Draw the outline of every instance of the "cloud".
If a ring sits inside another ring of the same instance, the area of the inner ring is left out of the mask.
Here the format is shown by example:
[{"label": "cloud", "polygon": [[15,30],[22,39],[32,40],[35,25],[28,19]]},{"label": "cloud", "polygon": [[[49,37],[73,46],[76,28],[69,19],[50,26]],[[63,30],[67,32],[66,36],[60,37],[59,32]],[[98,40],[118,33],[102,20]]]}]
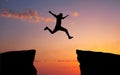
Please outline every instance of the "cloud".
[{"label": "cloud", "polygon": [[21,12],[17,12],[6,9],[2,8],[1,11],[0,16],[7,17],[8,18],[21,19],[23,21],[27,21],[31,22],[38,23],[42,21],[47,22],[55,22],[55,20],[53,18],[45,17],[39,15],[37,10],[35,10],[27,9]]},{"label": "cloud", "polygon": [[79,16],[79,13],[76,11],[72,13],[72,16],[77,17]]}]

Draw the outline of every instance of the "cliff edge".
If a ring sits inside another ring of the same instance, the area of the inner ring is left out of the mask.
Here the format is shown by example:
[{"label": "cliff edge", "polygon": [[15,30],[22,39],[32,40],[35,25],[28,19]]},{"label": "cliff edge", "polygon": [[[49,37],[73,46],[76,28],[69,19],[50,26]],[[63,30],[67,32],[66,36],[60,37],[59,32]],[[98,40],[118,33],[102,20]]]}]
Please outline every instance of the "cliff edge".
[{"label": "cliff edge", "polygon": [[120,75],[120,55],[118,55],[110,53],[96,52],[90,51],[76,50],[77,55],[77,59],[80,64],[81,75],[112,75],[110,74],[115,75]]},{"label": "cliff edge", "polygon": [[37,72],[33,64],[33,63],[35,56],[36,51],[34,50],[23,50],[19,51],[13,51],[2,53],[0,53],[0,64],[1,68],[0,66],[1,72],[0,74],[3,75],[37,75]]}]

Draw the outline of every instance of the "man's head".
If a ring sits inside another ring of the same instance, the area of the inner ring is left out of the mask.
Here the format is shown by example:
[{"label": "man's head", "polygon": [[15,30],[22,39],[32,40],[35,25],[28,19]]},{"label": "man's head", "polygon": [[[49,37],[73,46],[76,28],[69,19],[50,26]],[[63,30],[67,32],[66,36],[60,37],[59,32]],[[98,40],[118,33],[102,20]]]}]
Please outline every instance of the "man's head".
[{"label": "man's head", "polygon": [[62,17],[63,15],[63,13],[61,13],[58,15]]}]

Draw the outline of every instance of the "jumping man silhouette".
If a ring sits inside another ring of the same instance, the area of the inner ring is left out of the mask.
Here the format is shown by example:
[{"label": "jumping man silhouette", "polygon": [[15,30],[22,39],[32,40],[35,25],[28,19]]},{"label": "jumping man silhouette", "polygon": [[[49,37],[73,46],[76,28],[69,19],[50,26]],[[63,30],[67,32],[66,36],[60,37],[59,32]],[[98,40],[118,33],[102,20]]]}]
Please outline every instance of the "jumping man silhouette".
[{"label": "jumping man silhouette", "polygon": [[63,14],[61,13],[58,15],[55,14],[50,11],[48,12],[53,15],[56,19],[56,25],[53,31],[49,28],[47,26],[43,29],[46,30],[47,30],[52,34],[53,34],[58,31],[64,31],[67,35],[69,39],[72,39],[73,37],[69,35],[69,33],[67,29],[61,26],[62,19],[64,19],[69,15],[67,15],[63,17]]}]

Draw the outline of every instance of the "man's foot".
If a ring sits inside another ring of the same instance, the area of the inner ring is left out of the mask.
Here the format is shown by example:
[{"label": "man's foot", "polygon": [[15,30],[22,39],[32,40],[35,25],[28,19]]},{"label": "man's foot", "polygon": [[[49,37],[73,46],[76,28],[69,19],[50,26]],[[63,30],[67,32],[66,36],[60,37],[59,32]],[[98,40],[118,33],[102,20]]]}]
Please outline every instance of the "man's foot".
[{"label": "man's foot", "polygon": [[45,27],[44,30],[47,30],[48,28],[49,27]]},{"label": "man's foot", "polygon": [[74,38],[70,36],[69,39],[70,39]]}]

